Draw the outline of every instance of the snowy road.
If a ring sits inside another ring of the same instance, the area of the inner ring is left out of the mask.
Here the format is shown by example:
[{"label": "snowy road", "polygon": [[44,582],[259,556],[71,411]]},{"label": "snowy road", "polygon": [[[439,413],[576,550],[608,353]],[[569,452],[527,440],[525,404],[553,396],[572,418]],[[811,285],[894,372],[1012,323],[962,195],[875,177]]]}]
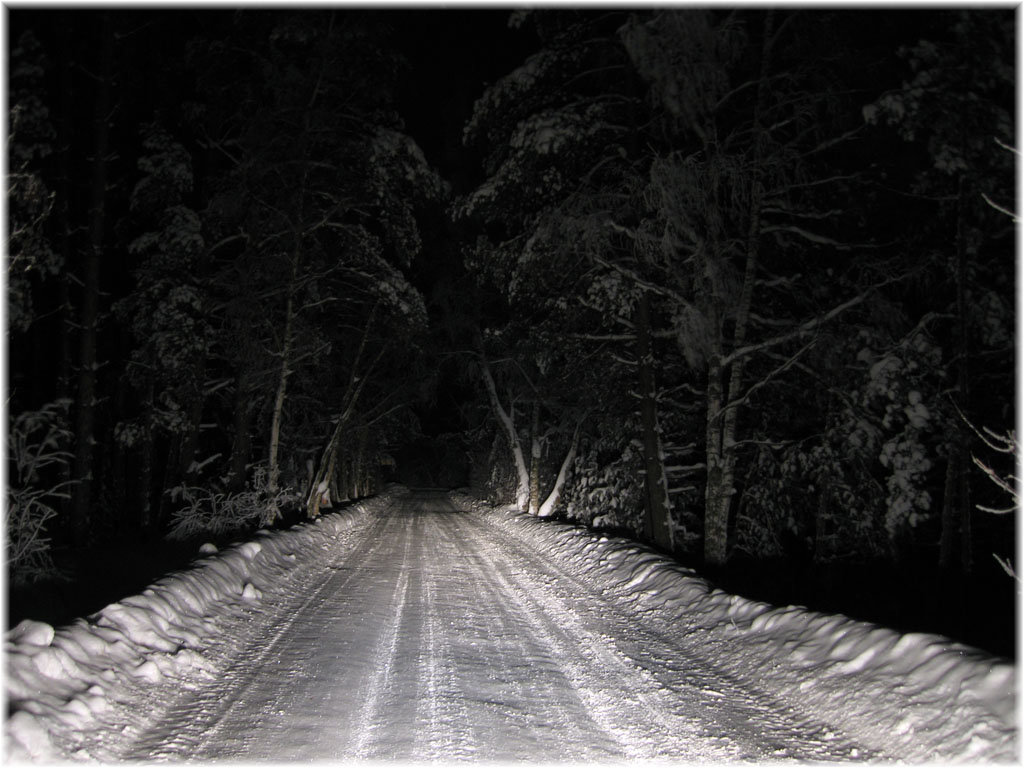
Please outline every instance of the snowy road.
[{"label": "snowy road", "polygon": [[407,494],[362,527],[345,533],[331,565],[272,607],[270,620],[256,629],[223,675],[183,697],[122,754],[131,759],[339,760],[373,758],[401,760],[433,759],[554,760],[664,757],[684,760],[757,759],[834,760],[874,756],[821,725],[808,722],[756,689],[755,684],[717,673],[713,659],[700,658],[630,615],[583,581],[557,571],[537,554],[471,513],[457,512],[443,494]]}]

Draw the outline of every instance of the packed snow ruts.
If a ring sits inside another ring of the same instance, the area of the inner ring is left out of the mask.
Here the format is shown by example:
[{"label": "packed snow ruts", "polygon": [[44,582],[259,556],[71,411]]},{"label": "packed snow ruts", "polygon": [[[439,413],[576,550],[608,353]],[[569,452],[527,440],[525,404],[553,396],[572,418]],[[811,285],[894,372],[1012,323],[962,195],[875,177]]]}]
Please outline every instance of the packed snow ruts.
[{"label": "packed snow ruts", "polygon": [[253,538],[219,552],[207,544],[199,552],[206,555],[193,568],[162,578],[141,593],[111,604],[99,612],[58,629],[27,619],[6,633],[6,689],[11,713],[5,728],[6,756],[11,759],[114,759],[125,740],[142,731],[151,717],[182,694],[213,680],[235,653],[264,623],[279,617],[262,603],[263,592],[272,593],[315,577],[324,567],[320,556],[341,550],[336,539],[362,522],[367,515],[386,506],[399,488],[285,531],[260,531]]},{"label": "packed snow ruts", "polygon": [[[585,682],[595,665],[639,667],[652,680],[638,691],[639,704],[658,706],[660,678],[688,665],[710,707],[725,697],[725,714],[740,696],[755,708],[765,702],[835,729],[820,734],[825,748],[830,739],[864,745],[866,754],[824,751],[818,760],[877,756],[914,760],[1012,760],[1016,758],[1015,666],[934,635],[902,635],[882,627],[794,607],[775,608],[716,590],[691,572],[638,545],[499,508],[495,510],[466,496],[452,497],[480,530],[478,556],[498,564],[466,573],[489,590],[512,596],[517,620],[557,645],[575,640],[564,632],[586,631],[589,648],[573,663],[558,655],[566,677],[577,681],[581,700],[594,692]],[[385,511],[397,495],[396,491],[288,531],[266,532],[203,560],[192,570],[164,578],[140,594],[115,603],[92,616],[56,630],[38,622],[23,622],[7,634],[9,716],[5,739],[8,759],[116,759],[177,701],[216,689],[210,681],[236,658],[235,649],[272,628],[283,637],[292,626],[278,597],[284,584],[296,594],[326,583],[325,572],[346,568],[357,544],[339,534],[366,532],[368,514]],[[421,690],[429,718],[458,721],[468,690],[452,688],[454,658],[432,659]],[[587,611],[602,611],[600,595],[616,610],[602,613],[615,642],[599,637],[574,608],[562,614],[568,628],[552,620],[551,611],[567,604],[556,594],[566,585]],[[443,627],[429,617],[444,598],[424,582],[403,582],[422,601],[422,640],[434,650]],[[458,752],[467,735],[452,732],[431,747],[433,756],[485,757],[480,749]],[[638,628],[630,646],[613,626],[616,616],[634,618]],[[606,725],[616,726],[616,700],[591,709],[606,714]],[[530,566],[513,573],[508,557]],[[545,588],[546,581],[559,577],[558,590]],[[665,660],[672,645],[682,656]],[[492,558],[501,539],[502,561]]]},{"label": "packed snow ruts", "polygon": [[479,510],[497,525],[586,580],[606,596],[629,605],[640,619],[699,649],[720,670],[741,679],[754,680],[761,689],[884,754],[912,760],[1017,760],[1016,665],[935,634],[903,633],[839,615],[814,612],[798,606],[775,607],[717,590],[690,570],[629,540],[606,537],[577,527],[554,525],[509,508],[495,509],[466,495],[455,499],[462,508]]}]

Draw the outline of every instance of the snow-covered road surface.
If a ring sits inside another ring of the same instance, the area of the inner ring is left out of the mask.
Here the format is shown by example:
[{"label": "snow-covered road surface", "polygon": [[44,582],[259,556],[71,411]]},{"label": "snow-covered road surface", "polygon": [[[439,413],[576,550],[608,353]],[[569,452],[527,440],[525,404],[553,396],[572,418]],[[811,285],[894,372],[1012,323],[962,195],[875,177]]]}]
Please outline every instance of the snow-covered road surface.
[{"label": "snow-covered road surface", "polygon": [[474,516],[456,511],[444,496],[408,495],[361,531],[358,544],[295,601],[294,612],[253,639],[226,674],[180,704],[139,739],[125,757],[148,760],[171,758],[269,760],[423,759],[561,760],[668,757],[688,760],[790,757],[802,760],[865,756],[865,752],[736,682],[716,675],[705,661],[685,655],[667,639],[645,630],[578,581],[556,572],[552,566]]},{"label": "snow-covered road surface", "polygon": [[8,757],[38,759],[235,760],[612,760],[656,758],[685,761],[902,759],[1013,760],[1016,755],[1015,666],[935,636],[906,635],[841,617],[757,603],[720,592],[679,566],[634,544],[488,506],[464,497],[395,491],[288,531],[262,532],[252,540],[203,558],[192,568],[63,629],[26,621],[7,635],[9,690],[14,712],[6,724]]}]

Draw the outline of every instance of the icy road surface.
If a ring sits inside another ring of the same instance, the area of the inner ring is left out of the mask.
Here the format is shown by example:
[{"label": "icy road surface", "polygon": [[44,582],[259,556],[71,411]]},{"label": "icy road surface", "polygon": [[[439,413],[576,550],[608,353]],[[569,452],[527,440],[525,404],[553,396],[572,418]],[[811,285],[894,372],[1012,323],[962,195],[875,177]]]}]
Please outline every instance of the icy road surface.
[{"label": "icy road surface", "polygon": [[458,512],[443,494],[407,494],[361,527],[343,534],[338,558],[273,610],[276,618],[250,640],[225,673],[182,699],[134,742],[122,757],[145,760],[210,759],[268,760],[431,759],[543,760],[666,758],[685,760],[861,759],[879,756],[798,715],[756,688],[757,669],[744,682],[716,673],[713,660],[698,657],[642,624],[579,579],[557,572],[552,564],[472,513]]}]

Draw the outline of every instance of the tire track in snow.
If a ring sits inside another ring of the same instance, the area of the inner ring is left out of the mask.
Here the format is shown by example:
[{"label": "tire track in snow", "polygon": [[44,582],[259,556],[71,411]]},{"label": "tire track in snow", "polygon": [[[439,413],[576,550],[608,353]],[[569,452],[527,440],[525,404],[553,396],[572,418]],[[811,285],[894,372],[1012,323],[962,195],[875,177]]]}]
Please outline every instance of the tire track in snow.
[{"label": "tire track in snow", "polygon": [[[218,679],[181,703],[175,705],[156,723],[136,740],[123,759],[172,759],[182,756],[197,757],[212,747],[224,723],[244,701],[246,695],[260,679],[254,672],[266,664],[295,625],[315,612],[327,587],[332,586],[331,592],[344,589],[374,552],[379,537],[383,535],[390,521],[389,515],[382,515],[374,518],[370,524],[357,530],[361,536],[352,547],[342,547],[323,568],[320,583],[309,593],[300,578],[291,579],[274,608],[272,624],[255,624],[257,631],[248,637],[246,643],[230,660],[226,669]],[[352,572],[342,571],[342,564],[352,560]],[[269,596],[264,594],[264,604]]]},{"label": "tire track in snow", "polygon": [[[729,744],[731,749],[742,748],[741,759],[865,760],[883,757],[836,734],[836,728],[812,720],[717,665],[709,648],[687,650],[694,642],[681,642],[668,634],[671,628],[656,629],[632,608],[620,606],[574,573],[558,569],[524,543],[504,534],[473,514],[472,524],[487,541],[511,553],[526,566],[517,570],[527,584],[525,592],[542,597],[550,612],[576,616],[562,598],[565,591],[583,596],[581,617],[589,612],[588,622],[602,627],[597,634],[590,633],[595,642],[656,687],[665,708],[703,726],[697,738],[709,744]],[[554,586],[558,584],[569,587],[568,591]]]},{"label": "tire track in snow", "polygon": [[815,745],[801,722],[786,724],[788,714],[762,695],[718,672],[691,639],[675,640],[626,605],[588,585],[584,576],[561,572],[541,554],[472,513],[456,512],[446,498],[420,495],[398,500],[319,566],[326,574],[303,566],[259,606],[266,612],[220,680],[211,683],[144,735],[128,758],[152,760],[229,758],[250,760],[371,759],[595,760],[661,758],[700,760],[841,759],[834,745]]},{"label": "tire track in snow", "polygon": [[591,719],[618,746],[622,756],[631,759],[646,759],[669,756],[686,759],[727,759],[736,757],[735,751],[702,744],[692,722],[680,719],[657,701],[655,689],[632,668],[608,650],[605,644],[582,626],[570,606],[537,600],[538,585],[522,586],[522,569],[515,569],[499,546],[477,526],[472,526],[472,551],[479,554],[484,562],[479,572],[494,586],[495,592],[512,601],[529,630],[551,654],[569,686],[575,691]]},{"label": "tire track in snow", "polygon": [[[520,593],[502,574],[504,568],[484,541],[477,535],[466,536],[467,530],[461,512],[444,520],[449,540],[457,542],[462,560],[471,565],[475,591],[481,604],[497,607],[503,632],[514,640],[516,652],[506,652],[509,656],[528,660],[534,666],[542,666],[551,671],[542,676],[528,673],[514,681],[517,697],[531,706],[531,716],[541,715],[547,722],[535,724],[535,745],[546,759],[602,759],[645,756],[621,730],[600,712],[591,688],[580,682],[589,676],[585,666],[576,659],[580,649],[577,639],[565,635],[558,627],[558,620],[549,616],[550,624],[540,621]],[[610,686],[607,679],[593,685],[593,689],[605,691]],[[503,659],[493,659],[490,663],[498,665]],[[498,633],[488,631],[495,641]]]},{"label": "tire track in snow", "polygon": [[410,517],[403,515],[404,524],[402,530],[404,542],[398,578],[388,604],[394,608],[394,613],[382,637],[376,646],[374,667],[369,676],[368,689],[363,698],[363,702],[355,719],[356,722],[349,749],[350,756],[357,759],[365,759],[373,754],[371,742],[375,726],[384,719],[381,715],[382,698],[391,681],[406,605],[409,579]]},{"label": "tire track in snow", "polygon": [[[424,522],[435,532],[433,536],[421,538],[420,544],[424,565],[424,576],[421,582],[426,646],[425,694],[421,702],[421,708],[425,709],[427,731],[415,751],[416,759],[469,759],[475,754],[476,744],[469,729],[465,726],[467,719],[464,702],[453,694],[453,670],[447,658],[446,644],[439,639],[442,635],[438,617],[438,584],[442,577],[442,569],[450,567],[442,554],[450,554],[450,547],[440,534],[440,526],[435,513],[428,511]],[[438,542],[438,549],[444,549],[433,556],[424,550],[428,538]]]}]

